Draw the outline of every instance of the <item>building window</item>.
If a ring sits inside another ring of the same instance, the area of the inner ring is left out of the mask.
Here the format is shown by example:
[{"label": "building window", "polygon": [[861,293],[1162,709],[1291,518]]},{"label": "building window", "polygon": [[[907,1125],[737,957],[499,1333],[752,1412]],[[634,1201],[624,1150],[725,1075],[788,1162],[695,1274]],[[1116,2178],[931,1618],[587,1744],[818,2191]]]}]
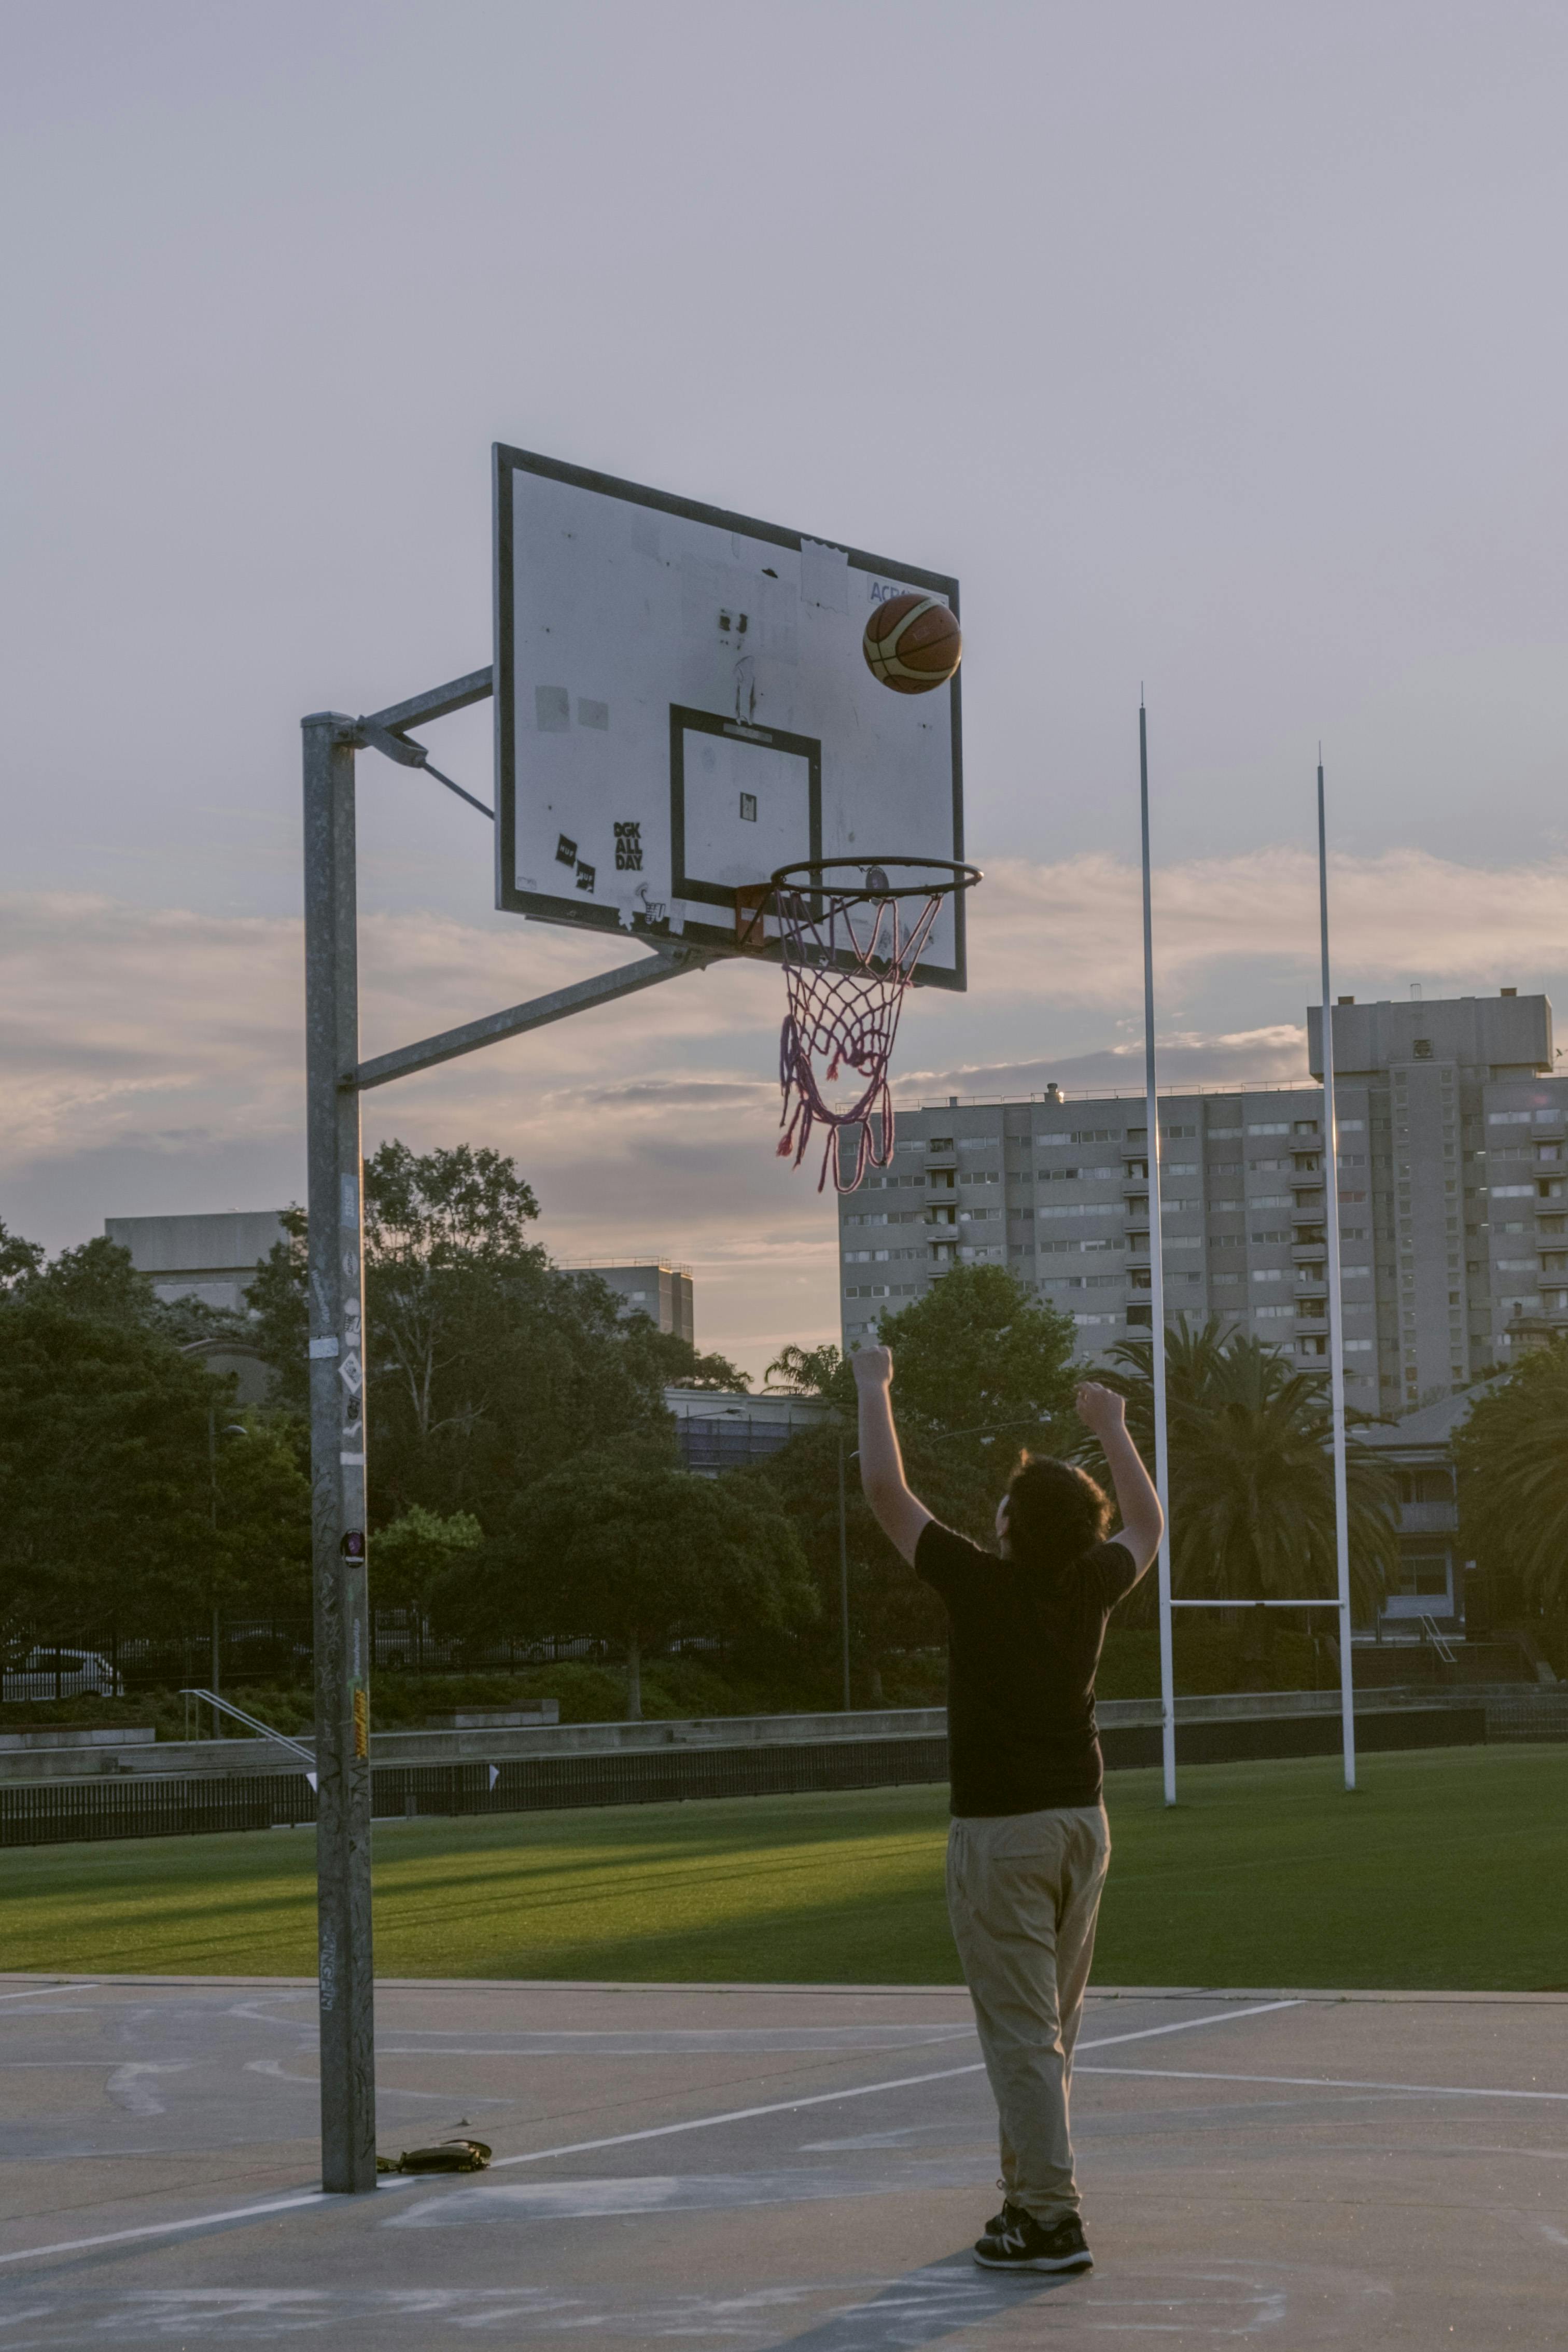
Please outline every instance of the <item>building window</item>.
[{"label": "building window", "polygon": [[1449,1559],[1447,1553],[1405,1554],[1398,1563],[1394,1589],[1402,1598],[1447,1599],[1449,1588]]}]

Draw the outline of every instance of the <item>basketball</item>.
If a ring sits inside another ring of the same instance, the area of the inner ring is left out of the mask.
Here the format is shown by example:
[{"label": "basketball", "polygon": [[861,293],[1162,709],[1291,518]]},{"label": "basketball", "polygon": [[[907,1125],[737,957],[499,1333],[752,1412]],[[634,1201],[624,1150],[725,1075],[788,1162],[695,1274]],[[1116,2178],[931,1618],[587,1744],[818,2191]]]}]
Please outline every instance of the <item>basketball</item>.
[{"label": "basketball", "polygon": [[962,635],[956,617],[945,604],[933,596],[909,592],[876,605],[864,632],[863,647],[866,662],[875,677],[894,691],[910,695],[928,692],[949,680],[958,668],[962,654]]}]

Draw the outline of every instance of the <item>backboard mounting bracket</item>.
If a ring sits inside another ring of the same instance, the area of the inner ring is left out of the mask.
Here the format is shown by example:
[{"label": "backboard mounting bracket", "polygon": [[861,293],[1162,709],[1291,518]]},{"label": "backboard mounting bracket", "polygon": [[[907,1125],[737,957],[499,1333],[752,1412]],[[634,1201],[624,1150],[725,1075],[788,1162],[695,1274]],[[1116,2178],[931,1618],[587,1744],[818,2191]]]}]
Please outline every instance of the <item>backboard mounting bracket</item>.
[{"label": "backboard mounting bracket", "polygon": [[716,952],[695,948],[660,949],[632,962],[364,1062],[340,1078],[340,1089],[364,1091],[511,1036],[529,1032],[598,1004],[611,1003],[717,961]]},{"label": "backboard mounting bracket", "polygon": [[493,822],[495,812],[432,764],[426,748],[410,739],[405,730],[415,724],[429,723],[488,698],[493,693],[493,671],[489,667],[373,715],[362,716],[353,723],[352,739],[356,749],[374,749],[398,764],[424,770],[471,807]]}]

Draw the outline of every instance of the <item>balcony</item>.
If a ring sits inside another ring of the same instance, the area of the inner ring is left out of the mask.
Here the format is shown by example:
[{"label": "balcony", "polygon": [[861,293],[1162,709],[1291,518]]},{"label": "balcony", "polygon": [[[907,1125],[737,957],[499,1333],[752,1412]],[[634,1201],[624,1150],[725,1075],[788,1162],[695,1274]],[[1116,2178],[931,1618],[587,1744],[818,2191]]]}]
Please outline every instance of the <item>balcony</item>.
[{"label": "balcony", "polygon": [[1458,1522],[1457,1506],[1453,1500],[1429,1500],[1402,1504],[1399,1507],[1397,1524],[1401,1534],[1428,1534],[1451,1533],[1457,1529]]},{"label": "balcony", "polygon": [[1321,1228],[1322,1224],[1324,1202],[1321,1192],[1312,1196],[1299,1196],[1289,1219],[1293,1227],[1305,1225]]},{"label": "balcony", "polygon": [[1127,1215],[1133,1217],[1147,1217],[1149,1213],[1149,1197],[1146,1192],[1142,1190],[1135,1193],[1128,1193],[1124,1203]]},{"label": "balcony", "polygon": [[1295,1318],[1298,1322],[1306,1322],[1321,1327],[1326,1321],[1326,1297],[1321,1296],[1317,1297],[1299,1298],[1295,1301]]},{"label": "balcony", "polygon": [[1306,1260],[1320,1258],[1326,1245],[1326,1232],[1322,1229],[1305,1228],[1294,1234],[1291,1248],[1292,1262],[1300,1264]]}]

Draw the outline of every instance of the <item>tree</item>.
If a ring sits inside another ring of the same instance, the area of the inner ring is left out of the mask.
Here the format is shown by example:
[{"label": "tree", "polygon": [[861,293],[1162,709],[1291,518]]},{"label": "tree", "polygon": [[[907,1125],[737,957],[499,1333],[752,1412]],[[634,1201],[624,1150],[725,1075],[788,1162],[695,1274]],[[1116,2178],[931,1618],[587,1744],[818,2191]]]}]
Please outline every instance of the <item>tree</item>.
[{"label": "tree", "polygon": [[999,1265],[957,1267],[912,1304],[880,1322],[879,1338],[894,1353],[894,1399],[900,1430],[942,1437],[960,1458],[993,1473],[995,1463],[1035,1439],[1037,1445],[1063,1442],[1072,1397],[1082,1373],[1070,1361],[1077,1334],[1070,1318],[1037,1300],[1027,1286]]},{"label": "tree", "polygon": [[[465,1145],[420,1156],[394,1139],[365,1161],[366,1361],[373,1526],[383,1527],[416,1504],[443,1518],[468,1512],[492,1535],[503,1526],[517,1494],[576,1453],[668,1427],[661,1391],[672,1370],[687,1374],[701,1361],[681,1341],[667,1347],[651,1325],[623,1322],[617,1297],[595,1276],[557,1269],[529,1234],[538,1204],[510,1159]],[[304,1216],[296,1209],[284,1217],[289,1238],[276,1247],[247,1294],[258,1318],[253,1330],[275,1371],[275,1395],[302,1410],[306,1400],[306,1238]]]},{"label": "tree", "polygon": [[1525,1355],[1500,1383],[1477,1397],[1454,1439],[1463,1548],[1504,1589],[1517,1576],[1531,1609],[1547,1613],[1568,1610],[1568,1343],[1560,1340]]},{"label": "tree", "polygon": [[498,1559],[449,1591],[448,1606],[474,1631],[482,1626],[595,1638],[623,1648],[627,1662],[629,1719],[641,1719],[641,1659],[680,1630],[689,1635],[781,1630],[811,1615],[814,1601],[795,1533],[777,1510],[736,1481],[706,1479],[672,1466],[665,1444],[646,1442],[609,1454],[584,1455],[540,1480],[521,1497]]},{"label": "tree", "polygon": [[453,1569],[484,1546],[484,1533],[478,1519],[463,1512],[444,1519],[415,1503],[375,1535],[370,1563],[371,1591],[375,1604],[424,1612],[434,1591]]},{"label": "tree", "polygon": [[43,1262],[45,1254],[40,1245],[29,1243],[20,1236],[11,1234],[0,1220],[0,1297],[8,1295],[30,1276],[36,1273]]},{"label": "tree", "polygon": [[186,1623],[218,1600],[268,1609],[299,1603],[308,1572],[309,1493],[284,1435],[259,1424],[212,1460],[211,1427],[235,1418],[231,1381],[214,1376],[149,1320],[83,1312],[74,1268],[68,1268],[64,1304],[43,1276],[0,1306],[0,1610],[65,1628],[114,1620],[126,1628]]},{"label": "tree", "polygon": [[[1070,1361],[1075,1327],[999,1265],[955,1268],[921,1299],[881,1323],[879,1337],[893,1350],[895,1410],[910,1485],[935,1516],[981,1541],[992,1540],[996,1506],[1012,1465],[1022,1449],[1063,1450],[1077,1374]],[[856,1415],[854,1373],[835,1346],[807,1349],[791,1345],[768,1367],[767,1379],[795,1394],[819,1396],[835,1409],[838,1426],[801,1432],[767,1464],[746,1475],[768,1486],[798,1529],[827,1619],[837,1621],[839,1572],[838,1464],[840,1442],[852,1455]],[[871,1704],[881,1703],[883,1666],[892,1654],[936,1646],[944,1637],[945,1621],[940,1600],[918,1580],[879,1530],[861,1495],[857,1462],[847,1461],[846,1534],[853,1649]]]},{"label": "tree", "polygon": [[701,1352],[677,1333],[662,1331],[649,1318],[640,1312],[624,1318],[624,1344],[630,1354],[647,1363],[663,1386],[718,1392],[746,1393],[751,1388],[749,1374],[717,1352]]},{"label": "tree", "polygon": [[[1173,1585],[1183,1596],[1261,1600],[1336,1594],[1337,1563],[1330,1402],[1326,1377],[1295,1365],[1253,1338],[1211,1318],[1200,1329],[1174,1326],[1166,1332],[1166,1368]],[[1352,1597],[1363,1616],[1374,1612],[1397,1558],[1394,1483],[1384,1463],[1352,1438],[1346,1448]],[[1127,1340],[1114,1349],[1107,1380],[1127,1397],[1129,1425],[1146,1459],[1153,1460],[1152,1340]],[[1262,1629],[1251,1616],[1242,1631],[1248,1655],[1258,1649]],[[1152,1592],[1142,1597],[1145,1616],[1153,1604]]]},{"label": "tree", "polygon": [[790,1342],[768,1366],[764,1377],[767,1389],[788,1394],[822,1399],[842,1409],[853,1410],[855,1396],[854,1378],[847,1360],[837,1346],[829,1343],[810,1349]]},{"label": "tree", "polygon": [[[883,1704],[883,1670],[892,1655],[938,1648],[945,1640],[945,1618],[940,1597],[918,1579],[883,1535],[861,1493],[852,1422],[801,1430],[773,1457],[736,1475],[734,1485],[752,1485],[787,1518],[801,1547],[816,1596],[816,1641],[817,1668],[825,1684],[835,1681],[840,1633],[839,1475],[843,1461],[852,1682],[868,1705]],[[906,1457],[915,1488],[941,1517],[948,1515],[930,1478],[921,1481],[920,1456]],[[937,1476],[940,1467],[928,1460],[926,1465]]]}]

